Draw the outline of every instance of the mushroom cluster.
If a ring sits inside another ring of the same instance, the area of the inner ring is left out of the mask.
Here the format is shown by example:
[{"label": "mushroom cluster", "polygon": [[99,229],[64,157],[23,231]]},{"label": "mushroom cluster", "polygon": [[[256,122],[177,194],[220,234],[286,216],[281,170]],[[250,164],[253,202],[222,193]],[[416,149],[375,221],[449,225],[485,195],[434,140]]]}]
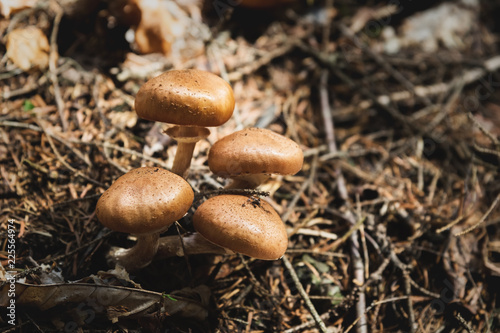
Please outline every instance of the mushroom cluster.
[{"label": "mushroom cluster", "polygon": [[131,271],[145,267],[153,260],[166,257],[205,253],[222,254],[239,253],[263,260],[275,260],[281,258],[286,251],[288,240],[285,226],[278,214],[269,203],[254,196],[229,194],[224,194],[224,189],[255,189],[272,174],[293,175],[302,168],[303,154],[299,146],[291,140],[267,129],[249,128],[235,132],[217,141],[210,149],[208,157],[209,168],[215,176],[232,179],[219,195],[208,198],[193,211],[192,221],[195,232],[181,236],[160,236],[168,227],[188,213],[193,206],[194,193],[186,180],[196,142],[207,137],[210,132],[208,127],[221,126],[231,117],[235,104],[232,88],[226,81],[212,73],[194,69],[168,71],[146,82],[137,93],[135,104],[136,113],[143,119],[174,124],[165,133],[176,140],[178,144],[171,171],[155,167],[145,167],[134,169],[119,178],[106,190],[97,203],[96,214],[103,225],[113,230],[132,234],[137,237],[137,242],[131,249],[113,248],[107,258],[110,265],[118,264]]}]

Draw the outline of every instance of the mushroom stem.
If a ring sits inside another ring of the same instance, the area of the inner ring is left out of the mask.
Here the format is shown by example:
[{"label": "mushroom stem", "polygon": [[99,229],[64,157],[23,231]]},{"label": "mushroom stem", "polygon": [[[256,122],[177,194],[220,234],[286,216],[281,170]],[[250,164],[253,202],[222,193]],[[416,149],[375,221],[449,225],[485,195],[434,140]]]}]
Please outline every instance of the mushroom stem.
[{"label": "mushroom stem", "polygon": [[224,187],[226,189],[254,189],[264,182],[271,176],[267,174],[256,174],[252,175],[250,174],[248,175],[243,175],[232,178],[231,182]]},{"label": "mushroom stem", "polygon": [[159,243],[158,250],[153,260],[158,260],[170,257],[179,256],[184,256],[184,252],[188,255],[203,254],[233,254],[234,252],[216,245],[207,240],[197,232],[195,232],[189,235],[177,236],[179,235],[161,237]]},{"label": "mushroom stem", "polygon": [[136,244],[131,248],[126,249],[124,248],[115,247],[111,249],[107,256],[108,263],[111,267],[115,264],[119,264],[124,267],[128,271],[132,271],[140,269],[150,264],[156,254],[160,241],[159,233],[150,233],[152,234],[138,235]]},{"label": "mushroom stem", "polygon": [[178,142],[177,150],[173,161],[172,172],[186,179],[186,172],[190,167],[194,149],[197,142],[202,139],[207,137],[211,132],[205,127],[187,126],[174,126],[165,132]]},{"label": "mushroom stem", "polygon": [[180,176],[185,178],[185,174],[187,170],[188,170],[190,166],[193,153],[196,143],[188,142],[178,142],[178,146],[176,154],[174,159],[173,166],[171,171],[176,174]]}]

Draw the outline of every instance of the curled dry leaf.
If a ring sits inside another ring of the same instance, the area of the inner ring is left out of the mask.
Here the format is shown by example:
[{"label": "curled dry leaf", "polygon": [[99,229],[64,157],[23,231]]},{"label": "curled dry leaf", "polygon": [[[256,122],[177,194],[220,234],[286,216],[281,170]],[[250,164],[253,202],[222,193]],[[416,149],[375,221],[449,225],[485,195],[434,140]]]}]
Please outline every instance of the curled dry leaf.
[{"label": "curled dry leaf", "polygon": [[50,49],[48,40],[44,33],[39,29],[33,26],[27,26],[29,27],[14,29],[7,36],[7,43],[6,45],[8,58],[18,67],[24,71],[28,71],[32,69],[38,69],[43,70],[47,68],[49,63],[49,51]]},{"label": "curled dry leaf", "polygon": [[[36,307],[43,311],[65,304],[67,308],[71,303],[76,304],[85,303],[97,313],[105,313],[112,322],[118,321],[120,317],[142,317],[155,312],[160,312],[172,316],[180,316],[201,321],[205,320],[208,314],[207,308],[209,296],[209,290],[205,285],[173,292],[168,295],[145,290],[126,287],[105,285],[98,285],[83,283],[74,283],[43,285],[35,285],[15,282],[15,291],[16,306],[25,306]],[[9,292],[11,283],[5,283],[0,290],[0,307],[7,307],[11,298]]]}]

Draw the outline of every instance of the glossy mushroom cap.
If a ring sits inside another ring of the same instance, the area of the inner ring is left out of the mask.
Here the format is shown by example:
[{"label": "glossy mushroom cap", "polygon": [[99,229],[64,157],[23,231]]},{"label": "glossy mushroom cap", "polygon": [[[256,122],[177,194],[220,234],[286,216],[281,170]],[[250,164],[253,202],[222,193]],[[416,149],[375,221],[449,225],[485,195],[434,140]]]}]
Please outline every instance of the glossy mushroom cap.
[{"label": "glossy mushroom cap", "polygon": [[211,198],[204,202],[195,212],[193,216],[193,224],[198,233],[211,242],[227,249],[259,259],[268,260],[276,260],[283,256],[287,248],[288,239],[285,226],[277,212],[265,201],[238,195],[220,195]]},{"label": "glossy mushroom cap", "polygon": [[174,70],[168,71],[146,82],[137,93],[135,101],[135,109],[138,116],[144,119],[180,125],[209,127],[223,125],[232,115],[235,104],[232,88],[225,80],[212,73],[195,69],[188,69],[184,70]]},{"label": "glossy mushroom cap", "polygon": [[236,176],[252,174],[272,174],[291,175],[296,173],[301,170],[303,162],[303,153],[297,143],[281,135],[270,130],[258,128],[249,128],[235,132],[217,141],[210,149],[208,159],[209,168],[216,175],[227,178]]},{"label": "glossy mushroom cap", "polygon": [[116,231],[139,235],[163,231],[176,221],[184,216],[191,206],[194,198],[193,190],[183,178],[164,169],[156,167],[142,167],[130,171],[119,178],[105,191],[98,201],[96,209],[96,213],[99,220],[104,226]]}]

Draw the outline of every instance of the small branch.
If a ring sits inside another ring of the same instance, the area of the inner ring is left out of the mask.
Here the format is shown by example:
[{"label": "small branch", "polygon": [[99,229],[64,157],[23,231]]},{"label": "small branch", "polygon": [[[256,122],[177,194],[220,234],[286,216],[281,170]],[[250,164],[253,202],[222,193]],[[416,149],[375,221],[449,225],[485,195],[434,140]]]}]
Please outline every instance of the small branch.
[{"label": "small branch", "polygon": [[61,120],[62,128],[63,132],[66,132],[68,128],[68,124],[66,119],[64,115],[64,103],[61,92],[57,75],[57,63],[58,53],[57,38],[60,22],[64,13],[63,9],[60,6],[55,0],[56,14],[50,39],[50,49],[49,62],[50,78],[53,84],[54,90],[54,94],[56,101],[58,112]]},{"label": "small branch", "polygon": [[[289,333],[304,332],[304,329],[309,328],[315,325],[317,321],[313,320],[312,320],[299,325],[298,325],[287,330],[283,331],[283,333]],[[330,313],[326,312],[319,317],[322,319],[326,319],[330,317]],[[338,330],[335,331],[334,332],[330,326],[328,332],[332,333],[339,332]]]},{"label": "small branch", "polygon": [[475,330],[471,327],[470,326],[468,322],[462,317],[460,313],[456,313],[455,316],[455,317],[459,322],[462,327],[469,333],[475,333]]},{"label": "small branch", "polygon": [[328,70],[324,69],[321,73],[320,84],[320,93],[322,117],[323,118],[326,137],[328,149],[330,153],[335,152],[336,154],[337,150],[335,140],[334,128],[333,123],[332,116],[327,89],[328,75],[329,74]]},{"label": "small branch", "polygon": [[488,210],[481,218],[477,223],[463,231],[455,234],[456,237],[458,237],[462,236],[467,233],[468,233],[476,228],[486,220],[486,219],[495,208],[498,204],[500,201],[500,194],[499,194],[494,201]]},{"label": "small branch", "polygon": [[80,171],[74,168],[66,162],[60,154],[55,145],[52,139],[53,135],[47,131],[45,127],[42,124],[42,120],[38,119],[38,124],[41,129],[41,133],[42,131],[46,136],[49,144],[57,158],[63,165],[64,166],[75,174],[75,176],[79,176],[92,183],[101,187],[105,187],[105,185],[87,176]]},{"label": "small branch", "polygon": [[415,333],[416,325],[415,314],[411,297],[411,281],[409,273],[408,269],[407,271],[406,269],[403,273],[405,292],[408,297],[407,301],[408,311],[408,317],[409,323],[410,333]]},{"label": "small branch", "polygon": [[489,131],[477,120],[471,112],[468,112],[467,114],[468,118],[472,121],[475,126],[478,127],[481,132],[488,137],[493,144],[498,148],[500,147],[500,141]]},{"label": "small branch", "polygon": [[325,324],[317,312],[309,297],[307,293],[304,289],[297,275],[295,270],[290,262],[285,255],[284,257],[283,255],[282,260],[285,266],[289,272],[294,282],[297,289],[302,297],[312,316],[317,326],[322,333],[327,333],[327,329]]},{"label": "small branch", "polygon": [[420,97],[424,103],[428,106],[433,105],[429,98],[425,95],[421,96],[416,93],[415,87],[412,82],[403,76],[402,73],[393,68],[381,55],[375,52],[369,47],[365,46],[359,38],[355,35],[353,31],[343,24],[339,22],[338,26],[343,34],[354,42],[354,44],[369,55],[396,80],[404,87],[409,91],[412,97]]},{"label": "small branch", "polygon": [[[375,307],[382,304],[405,300],[409,297],[406,296],[401,296],[403,297],[396,297],[383,300],[375,302],[368,306],[364,314],[365,315]],[[354,321],[345,331],[344,333],[347,333],[360,321],[361,317],[357,317]]]},{"label": "small branch", "polygon": [[[334,135],[334,126],[331,107],[330,108],[327,86],[328,71],[326,68],[322,73],[320,81],[320,96],[321,108],[325,127],[325,131],[327,135],[327,144],[330,153],[337,153],[338,151]],[[362,257],[360,251],[360,245],[358,239],[357,225],[356,220],[352,212],[349,209],[346,214],[347,219],[353,231],[349,237],[351,242],[351,255],[353,267],[353,272],[354,278],[359,285],[363,285],[365,281],[364,274],[364,266]],[[366,333],[367,322],[364,313],[366,306],[365,294],[364,291],[360,291],[356,305],[356,311],[360,321],[356,327],[357,333]],[[337,190],[341,199],[348,203],[349,199],[347,188],[340,163],[336,163],[334,169],[337,181]]]}]

